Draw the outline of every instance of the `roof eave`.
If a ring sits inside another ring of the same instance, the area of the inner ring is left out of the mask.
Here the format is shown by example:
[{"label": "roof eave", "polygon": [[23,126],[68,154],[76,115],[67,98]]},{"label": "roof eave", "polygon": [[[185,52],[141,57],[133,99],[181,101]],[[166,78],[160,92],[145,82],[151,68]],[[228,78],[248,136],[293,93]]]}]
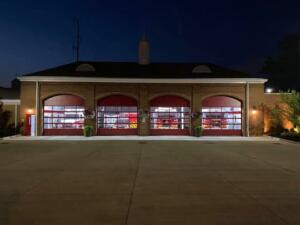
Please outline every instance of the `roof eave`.
[{"label": "roof eave", "polygon": [[238,84],[251,83],[260,83],[262,84],[268,81],[267,79],[259,78],[174,78],[170,79],[166,78],[116,78],[94,77],[72,77],[62,76],[58,77],[54,76],[23,76],[17,78],[22,82],[71,82],[82,83],[86,82],[105,83],[180,83],[184,84],[195,83],[234,83]]}]

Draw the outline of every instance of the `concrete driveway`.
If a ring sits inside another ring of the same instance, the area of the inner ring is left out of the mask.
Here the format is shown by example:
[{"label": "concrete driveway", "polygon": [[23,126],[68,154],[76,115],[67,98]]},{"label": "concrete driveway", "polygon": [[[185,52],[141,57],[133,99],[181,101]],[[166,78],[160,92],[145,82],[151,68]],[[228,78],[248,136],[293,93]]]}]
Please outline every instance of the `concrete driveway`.
[{"label": "concrete driveway", "polygon": [[191,141],[118,141],[17,141],[1,140],[0,145],[0,224],[7,225],[192,225],[257,225],[300,224],[300,145],[277,141],[228,142],[210,141],[197,142]]}]

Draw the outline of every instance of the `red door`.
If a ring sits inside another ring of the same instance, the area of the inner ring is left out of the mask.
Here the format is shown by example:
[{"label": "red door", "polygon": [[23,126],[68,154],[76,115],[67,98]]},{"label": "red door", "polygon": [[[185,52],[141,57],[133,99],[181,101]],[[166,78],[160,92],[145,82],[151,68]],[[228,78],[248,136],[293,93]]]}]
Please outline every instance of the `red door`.
[{"label": "red door", "polygon": [[31,134],[31,114],[26,114],[25,130],[25,136],[30,136]]}]

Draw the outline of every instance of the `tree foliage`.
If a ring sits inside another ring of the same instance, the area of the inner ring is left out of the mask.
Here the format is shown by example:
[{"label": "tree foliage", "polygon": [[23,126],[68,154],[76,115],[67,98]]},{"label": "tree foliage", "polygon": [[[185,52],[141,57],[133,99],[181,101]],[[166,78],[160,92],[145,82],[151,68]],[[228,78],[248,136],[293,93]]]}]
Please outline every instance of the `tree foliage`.
[{"label": "tree foliage", "polygon": [[279,104],[276,104],[272,109],[271,108],[269,112],[270,118],[270,134],[273,135],[278,135],[284,131],[283,124],[283,122],[284,116],[282,108]]},{"label": "tree foliage", "polygon": [[296,34],[294,35],[290,35],[284,38],[279,42],[278,47],[278,52],[277,56],[273,57],[268,57],[265,62],[260,72],[265,73],[271,76],[268,84],[278,89],[285,90],[291,89],[300,90],[300,34]]},{"label": "tree foliage", "polygon": [[0,99],[0,137],[2,137],[6,135],[7,131],[9,128],[9,124],[8,124],[11,114],[9,111],[3,109],[3,104]]},{"label": "tree foliage", "polygon": [[289,121],[293,124],[294,128],[299,128],[300,126],[300,93],[295,91],[296,90],[292,90],[285,93],[281,93],[281,102],[285,104],[288,107],[283,107],[283,113]]}]

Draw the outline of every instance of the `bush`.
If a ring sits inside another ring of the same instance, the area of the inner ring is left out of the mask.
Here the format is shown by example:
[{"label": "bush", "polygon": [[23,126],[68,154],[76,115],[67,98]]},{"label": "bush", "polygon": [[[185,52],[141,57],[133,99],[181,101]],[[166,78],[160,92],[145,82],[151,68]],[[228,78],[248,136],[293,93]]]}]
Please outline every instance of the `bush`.
[{"label": "bush", "polygon": [[273,136],[277,136],[284,132],[284,128],[282,122],[284,118],[283,116],[283,112],[281,108],[277,103],[270,111],[270,127],[269,134]]},{"label": "bush", "polygon": [[84,126],[83,130],[83,134],[85,137],[89,137],[93,136],[93,127],[91,126]]},{"label": "bush", "polygon": [[295,132],[291,132],[292,131],[288,132],[285,132],[281,133],[279,137],[282,138],[295,141],[300,141],[300,133]]},{"label": "bush", "polygon": [[194,134],[197,138],[198,137],[202,136],[203,132],[203,130],[202,126],[196,126],[194,129]]},{"label": "bush", "polygon": [[0,129],[0,138],[3,137],[5,137],[15,135],[20,133],[20,128],[19,124],[15,129],[15,125],[14,124],[11,124],[7,125],[4,129]]}]

